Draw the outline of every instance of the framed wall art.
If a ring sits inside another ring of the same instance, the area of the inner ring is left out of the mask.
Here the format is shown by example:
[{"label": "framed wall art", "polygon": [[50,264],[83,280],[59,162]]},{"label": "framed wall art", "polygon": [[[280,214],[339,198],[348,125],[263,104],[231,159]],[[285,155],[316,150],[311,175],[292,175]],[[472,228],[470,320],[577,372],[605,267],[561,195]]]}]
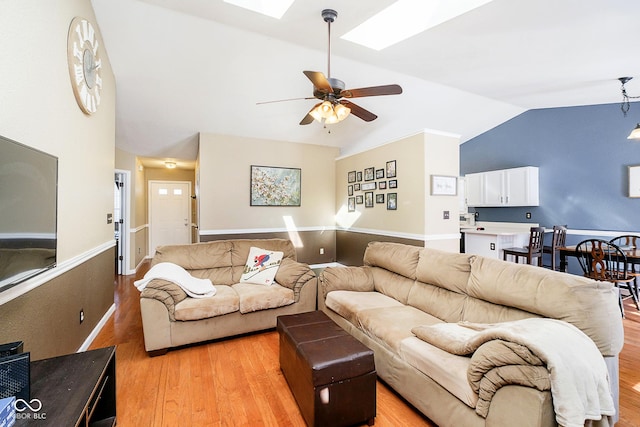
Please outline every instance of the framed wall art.
[{"label": "framed wall art", "polygon": [[385,176],[385,170],[383,169],[376,169],[375,174],[375,178],[378,179],[383,179]]},{"label": "framed wall art", "polygon": [[365,192],[364,198],[365,206],[366,208],[370,208],[374,207],[374,200],[373,193],[372,191],[370,192]]},{"label": "framed wall art", "polygon": [[387,196],[387,210],[397,210],[397,193],[388,193]]},{"label": "framed wall art", "polygon": [[375,179],[374,170],[375,169],[374,167],[364,168],[364,181],[371,181]]},{"label": "framed wall art", "polygon": [[250,188],[250,206],[301,206],[301,168],[272,167],[251,165]]},{"label": "framed wall art", "polygon": [[356,171],[352,171],[348,172],[348,183],[351,183],[356,182]]},{"label": "framed wall art", "polygon": [[353,185],[348,185],[348,196],[353,196],[354,190]]},{"label": "framed wall art", "polygon": [[453,196],[457,195],[457,177],[451,176],[431,175],[431,195],[449,195]]},{"label": "framed wall art", "polygon": [[397,180],[395,179],[388,181],[388,187],[391,188],[397,188]]},{"label": "framed wall art", "polygon": [[386,162],[386,177],[388,178],[392,178],[396,177],[396,160],[394,160]]},{"label": "framed wall art", "polygon": [[629,198],[640,198],[640,165],[635,166],[628,166],[629,176]]},{"label": "framed wall art", "polygon": [[378,188],[381,190],[386,189],[387,187],[387,182],[385,181],[380,181],[378,184]]},{"label": "framed wall art", "polygon": [[383,194],[376,194],[376,203],[379,204],[384,204],[385,200],[385,194],[381,193]]},{"label": "framed wall art", "polygon": [[349,197],[348,200],[348,212],[354,212],[355,210],[355,197]]},{"label": "framed wall art", "polygon": [[367,182],[369,183],[364,183],[361,185],[361,189],[362,191],[369,190],[375,190],[377,186],[376,183],[377,182]]},{"label": "framed wall art", "polygon": [[363,204],[364,202],[363,195],[357,195],[356,198],[356,204]]}]

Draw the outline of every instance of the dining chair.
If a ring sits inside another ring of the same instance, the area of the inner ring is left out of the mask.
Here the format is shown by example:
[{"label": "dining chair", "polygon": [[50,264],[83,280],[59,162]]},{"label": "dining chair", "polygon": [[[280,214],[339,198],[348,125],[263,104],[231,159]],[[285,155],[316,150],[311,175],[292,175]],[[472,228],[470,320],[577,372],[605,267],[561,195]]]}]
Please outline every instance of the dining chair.
[{"label": "dining chair", "polygon": [[[609,242],[618,246],[621,250],[626,251],[640,251],[640,247],[638,247],[638,243],[640,243],[640,236],[634,235],[623,235],[612,238]],[[640,310],[640,307],[638,307],[639,291],[638,277],[640,277],[640,271],[637,270],[637,265],[629,261],[628,266],[629,274],[634,277],[633,285],[633,289],[630,291],[635,293],[636,308]]]},{"label": "dining chair", "polygon": [[553,231],[551,245],[543,245],[543,253],[550,254],[550,265],[544,265],[547,267],[555,271],[559,270],[557,260],[558,248],[565,246],[566,237],[567,229],[567,225],[553,225]]},{"label": "dining chair", "polygon": [[518,263],[521,257],[525,259],[527,264],[533,265],[533,259],[537,259],[537,265],[542,266],[543,245],[544,237],[544,227],[530,227],[530,234],[528,246],[522,247],[517,247],[505,248],[503,251],[503,260],[507,261],[507,256],[512,256],[515,258],[515,262]]},{"label": "dining chair", "polygon": [[630,291],[631,296],[638,308],[638,300],[633,288],[634,276],[629,274],[627,258],[623,251],[616,245],[608,241],[600,239],[587,239],[576,245],[576,252],[579,263],[584,273],[584,276],[599,281],[606,281],[614,283],[618,290],[620,311],[624,318],[623,296],[620,290],[624,288]]}]

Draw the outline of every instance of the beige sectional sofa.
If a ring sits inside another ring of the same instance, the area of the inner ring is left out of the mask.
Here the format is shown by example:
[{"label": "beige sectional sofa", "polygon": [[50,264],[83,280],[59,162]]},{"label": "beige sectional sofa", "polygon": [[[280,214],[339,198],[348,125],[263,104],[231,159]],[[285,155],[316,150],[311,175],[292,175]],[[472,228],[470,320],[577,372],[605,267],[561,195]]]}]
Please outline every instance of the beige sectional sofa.
[{"label": "beige sectional sofa", "polygon": [[[363,267],[327,267],[320,276],[317,306],[342,327],[374,351],[378,376],[441,427],[450,426],[555,426],[560,415],[569,410],[581,409],[556,391],[597,377],[601,401],[596,403],[595,412],[609,414],[587,425],[611,426],[616,416],[618,389],[618,356],[623,344],[623,329],[615,291],[612,285],[538,267],[475,256],[391,243],[373,242],[366,248]],[[487,327],[496,330],[496,325],[534,325],[523,336],[536,336],[521,345],[504,338],[488,341],[470,354],[455,354],[436,340],[438,331],[456,347],[464,337],[447,335],[449,330]],[[559,383],[559,365],[564,365],[576,381]],[[542,341],[552,343],[546,364],[547,349],[537,350]],[[526,359],[526,363],[513,363],[513,356]],[[478,366],[487,369],[478,376]],[[503,358],[507,360],[506,366],[501,366]],[[533,352],[528,342],[533,341]]]},{"label": "beige sectional sofa", "polygon": [[[173,263],[183,268],[195,278],[210,279],[216,290],[215,295],[207,298],[191,298],[182,288],[171,281],[154,279],[147,283],[140,295],[140,303],[146,351],[152,356],[164,354],[168,348],[256,331],[275,328],[277,316],[315,310],[317,297],[317,277],[307,264],[297,262],[295,249],[291,241],[283,239],[264,239],[250,240],[239,239],[217,241],[187,245],[159,246],[152,260],[152,267],[160,263]],[[251,247],[283,252],[283,258],[278,267],[274,284],[269,286],[240,282]]]}]

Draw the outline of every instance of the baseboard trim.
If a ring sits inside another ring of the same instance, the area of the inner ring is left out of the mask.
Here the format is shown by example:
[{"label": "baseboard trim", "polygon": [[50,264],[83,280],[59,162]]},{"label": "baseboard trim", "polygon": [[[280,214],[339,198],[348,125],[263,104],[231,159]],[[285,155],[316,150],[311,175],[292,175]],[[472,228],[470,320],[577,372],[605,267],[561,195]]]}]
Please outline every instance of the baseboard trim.
[{"label": "baseboard trim", "polygon": [[114,302],[111,306],[103,316],[96,326],[85,340],[84,342],[76,352],[82,352],[87,350],[104,326],[113,313],[115,313],[116,307]]}]

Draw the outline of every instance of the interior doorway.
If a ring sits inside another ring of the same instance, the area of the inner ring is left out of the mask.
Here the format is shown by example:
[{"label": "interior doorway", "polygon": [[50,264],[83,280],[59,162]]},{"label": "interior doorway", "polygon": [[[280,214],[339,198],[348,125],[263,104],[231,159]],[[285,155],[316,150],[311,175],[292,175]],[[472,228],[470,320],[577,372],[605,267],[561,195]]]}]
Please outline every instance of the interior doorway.
[{"label": "interior doorway", "polygon": [[150,243],[149,248],[150,256],[154,255],[156,246],[175,244],[191,244],[191,182],[185,181],[149,181],[149,213],[150,233],[149,237]]},{"label": "interior doorway", "polygon": [[130,176],[130,172],[126,171],[116,170],[114,176],[114,208],[113,212],[114,226],[114,238],[116,243],[115,260],[115,273],[119,275],[126,275],[129,263],[129,237],[127,232],[129,221],[129,213],[128,200]]}]

